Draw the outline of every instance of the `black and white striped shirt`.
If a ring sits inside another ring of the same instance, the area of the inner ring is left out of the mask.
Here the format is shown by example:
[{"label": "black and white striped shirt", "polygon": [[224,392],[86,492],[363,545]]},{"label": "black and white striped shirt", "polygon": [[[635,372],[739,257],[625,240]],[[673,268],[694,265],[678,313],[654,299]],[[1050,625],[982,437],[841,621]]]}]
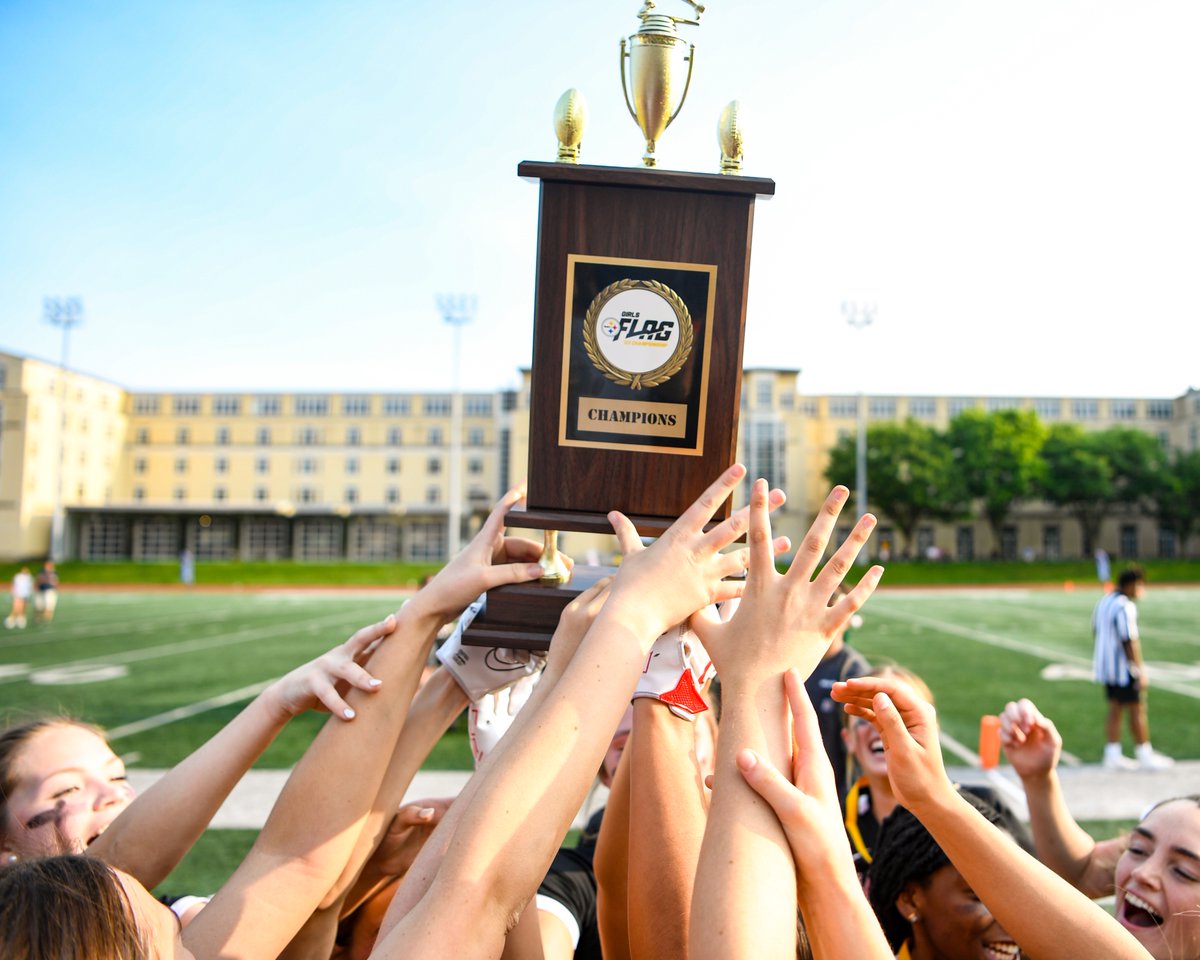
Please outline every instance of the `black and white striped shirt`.
[{"label": "black and white striped shirt", "polygon": [[1129,683],[1129,665],[1124,646],[1126,641],[1138,639],[1137,613],[1135,603],[1121,591],[1114,591],[1105,595],[1096,606],[1093,615],[1093,627],[1095,639],[1094,656],[1094,679],[1099,683],[1122,686]]}]

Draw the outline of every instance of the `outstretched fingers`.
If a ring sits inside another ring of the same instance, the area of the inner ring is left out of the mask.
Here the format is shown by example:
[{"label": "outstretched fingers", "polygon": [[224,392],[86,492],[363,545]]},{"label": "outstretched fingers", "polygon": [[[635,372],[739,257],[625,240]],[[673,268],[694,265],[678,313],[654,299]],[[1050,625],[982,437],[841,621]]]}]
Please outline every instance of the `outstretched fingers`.
[{"label": "outstretched fingers", "polygon": [[823,556],[839,516],[849,496],[848,488],[838,485],[831,490],[796,552],[789,574],[807,581],[811,580]]}]

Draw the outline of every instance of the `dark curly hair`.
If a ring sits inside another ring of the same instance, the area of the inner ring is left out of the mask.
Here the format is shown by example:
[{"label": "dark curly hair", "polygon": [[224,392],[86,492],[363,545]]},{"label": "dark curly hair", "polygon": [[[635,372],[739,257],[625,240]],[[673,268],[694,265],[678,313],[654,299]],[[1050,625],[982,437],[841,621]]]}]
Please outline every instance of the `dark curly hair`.
[{"label": "dark curly hair", "polygon": [[[950,860],[916,816],[899,805],[883,822],[877,848],[866,879],[868,898],[893,951],[897,951],[911,933],[911,925],[896,908],[896,899],[910,882],[922,883],[940,868],[950,864]],[[1001,813],[962,787],[957,791],[990,822],[1006,833]]]}]

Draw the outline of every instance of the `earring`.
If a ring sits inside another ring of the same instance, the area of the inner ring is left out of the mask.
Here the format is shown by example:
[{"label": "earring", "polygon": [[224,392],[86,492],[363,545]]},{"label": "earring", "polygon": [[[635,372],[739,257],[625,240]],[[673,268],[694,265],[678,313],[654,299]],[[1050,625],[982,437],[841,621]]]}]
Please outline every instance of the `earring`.
[{"label": "earring", "polygon": [[6,866],[16,862],[20,859],[17,854],[6,851],[0,859]]},{"label": "earring", "polygon": [[911,924],[918,922],[920,918],[918,913],[914,912],[906,917],[907,921]]}]

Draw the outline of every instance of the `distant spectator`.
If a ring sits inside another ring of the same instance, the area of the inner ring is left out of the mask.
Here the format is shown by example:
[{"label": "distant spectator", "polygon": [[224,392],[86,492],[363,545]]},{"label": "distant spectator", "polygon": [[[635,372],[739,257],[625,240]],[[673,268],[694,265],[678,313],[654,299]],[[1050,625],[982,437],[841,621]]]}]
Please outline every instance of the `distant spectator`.
[{"label": "distant spectator", "polygon": [[193,555],[189,548],[184,548],[180,555],[180,579],[183,584],[190,585],[195,582],[195,561]]},{"label": "distant spectator", "polygon": [[1098,547],[1094,553],[1097,577],[1101,585],[1108,589],[1111,579],[1111,567],[1109,555],[1104,549]]},{"label": "distant spectator", "polygon": [[4,621],[5,627],[10,629],[14,628],[23,629],[27,624],[26,612],[29,599],[33,591],[33,579],[27,566],[22,566],[13,579],[11,588],[12,604],[10,614]]},{"label": "distant spectator", "polygon": [[48,560],[43,564],[36,581],[36,593],[34,598],[37,621],[48,623],[52,621],[56,610],[59,581],[54,562]]}]

